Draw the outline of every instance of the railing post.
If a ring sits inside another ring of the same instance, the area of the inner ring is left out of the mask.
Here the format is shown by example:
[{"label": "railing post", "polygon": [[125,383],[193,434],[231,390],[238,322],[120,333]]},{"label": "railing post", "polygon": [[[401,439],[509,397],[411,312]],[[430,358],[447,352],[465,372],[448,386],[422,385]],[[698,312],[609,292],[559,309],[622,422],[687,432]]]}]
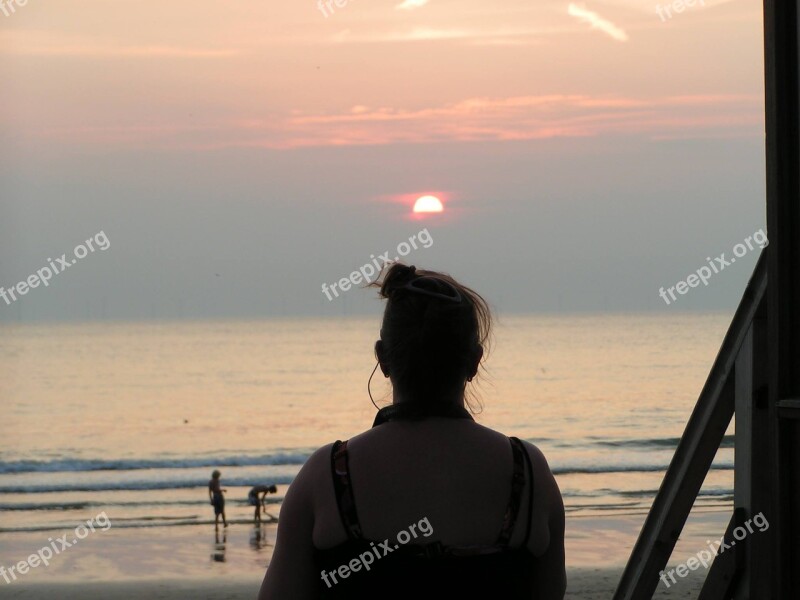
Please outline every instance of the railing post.
[{"label": "railing post", "polygon": [[792,418],[792,400],[800,397],[800,259],[800,73],[798,66],[800,50],[797,0],[764,0],[767,209],[767,221],[769,242],[768,341],[768,388],[769,422],[762,434],[769,439],[770,457],[759,467],[768,471],[771,503],[763,510],[771,526],[763,535],[770,539],[769,554],[774,570],[772,576],[763,578],[757,597],[767,600],[783,600],[800,598],[800,515],[798,509],[800,498],[800,420]]},{"label": "railing post", "polygon": [[[766,302],[764,302],[753,322],[737,358],[736,363],[734,509],[742,514],[743,520],[769,509],[769,487],[768,470],[761,467],[769,461],[768,419],[766,345],[767,340],[766,321]],[[758,598],[763,580],[770,577],[769,538],[758,532],[740,541],[736,550],[744,555],[743,567],[734,596],[734,600],[747,600]]]}]

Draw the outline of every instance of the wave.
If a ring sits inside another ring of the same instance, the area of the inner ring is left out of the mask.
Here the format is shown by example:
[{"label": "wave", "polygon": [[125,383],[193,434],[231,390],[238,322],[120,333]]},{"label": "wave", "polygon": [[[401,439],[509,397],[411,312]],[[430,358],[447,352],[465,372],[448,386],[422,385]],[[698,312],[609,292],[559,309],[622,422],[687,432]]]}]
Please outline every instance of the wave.
[{"label": "wave", "polygon": [[[613,439],[590,436],[585,439],[589,442],[583,440],[576,442],[565,441],[554,444],[559,447],[580,447],[589,448],[596,446],[611,448],[637,449],[654,450],[675,449],[680,441],[680,437],[646,438],[622,439]],[[725,435],[720,445],[720,448],[734,448],[735,435]],[[537,443],[542,440],[530,439],[531,443]]]},{"label": "wave", "polygon": [[[658,489],[628,490],[622,490],[620,491],[608,489],[604,491],[609,495],[618,495],[627,498],[652,498],[657,494]],[[729,499],[733,498],[734,491],[731,487],[730,489],[701,489],[698,493],[697,498],[703,497]]]},{"label": "wave", "polygon": [[[647,464],[635,465],[599,465],[552,467],[551,470],[554,475],[575,474],[599,474],[661,472],[667,471],[667,465],[653,464]],[[721,463],[713,463],[710,469],[720,471],[733,470],[734,466],[733,463]]]},{"label": "wave", "polygon": [[[72,480],[48,482],[39,480],[35,483],[23,483],[0,485],[0,493],[17,494],[64,492],[146,491],[157,490],[172,490],[206,488],[208,484],[208,479],[205,475],[201,477],[186,477],[179,480],[173,479],[157,478],[115,481],[111,479],[92,481],[78,481]],[[667,465],[661,464],[606,465],[599,464],[597,465],[579,465],[555,466],[551,469],[555,475],[584,474],[598,475],[620,473],[656,473],[666,471]],[[225,485],[232,487],[249,487],[253,485],[253,476],[244,477],[225,476]],[[270,478],[270,483],[281,484],[289,484],[294,480],[292,475],[283,475]],[[733,462],[713,464],[712,470],[733,470]]]},{"label": "wave", "polygon": [[[301,449],[282,450],[260,455],[248,455],[242,454],[217,457],[171,457],[147,459],[142,458],[116,459],[57,458],[50,460],[24,460],[0,461],[0,474],[49,473],[72,473],[106,471],[177,470],[179,469],[287,466],[302,466],[315,450],[311,448]],[[589,442],[554,442],[555,446],[591,449],[598,446],[608,448],[633,449],[673,449],[678,445],[679,437],[662,438],[622,439],[588,438]],[[565,467],[557,472],[564,473],[597,472],[642,471],[662,470],[666,467],[617,467],[612,467],[584,470]],[[734,436],[725,436],[721,448],[733,448]],[[542,443],[542,439],[532,439],[531,443]]]},{"label": "wave", "polygon": [[[0,485],[0,493],[17,494],[64,492],[93,492],[116,491],[140,491],[208,488],[208,477],[200,479],[190,479],[179,481],[165,480],[112,481],[43,483],[8,485]],[[225,477],[224,483],[226,487],[250,487],[254,484],[252,477],[243,478],[231,477]],[[269,482],[278,485],[291,483],[292,477],[272,477]]]},{"label": "wave", "polygon": [[222,457],[143,459],[87,459],[67,458],[48,460],[34,460],[0,461],[0,474],[11,473],[30,473],[43,472],[48,473],[67,472],[118,471],[126,471],[156,469],[174,469],[265,466],[303,465],[314,450],[309,450],[279,452],[257,456],[239,455]]},{"label": "wave", "polygon": [[[177,507],[208,506],[208,500],[204,498],[199,500],[178,500],[172,501],[154,500],[132,501],[101,501],[65,502],[42,502],[0,503],[0,511],[39,511],[58,512],[78,510],[85,510],[91,508],[121,507],[128,508],[153,507],[153,506],[162,507],[168,506]],[[243,505],[250,506],[247,498],[227,497],[226,501],[235,505]],[[283,502],[283,496],[270,496],[266,498],[266,504],[279,504]]]},{"label": "wave", "polygon": [[[206,498],[195,500],[177,500],[169,501],[152,499],[147,499],[139,501],[120,501],[40,502],[0,503],[0,511],[12,512],[17,511],[40,511],[55,512],[78,511],[94,508],[125,508],[132,509],[150,507],[205,507],[208,503]],[[657,494],[658,489],[649,489],[626,491],[612,490],[607,488],[588,491],[562,490],[562,496],[566,499],[617,497],[634,500],[645,499],[651,499]],[[699,491],[698,498],[715,498],[730,501],[733,497],[733,489],[712,489]],[[227,498],[228,503],[238,506],[249,506],[248,500],[232,495]],[[283,502],[283,496],[269,496],[266,500],[267,504],[279,505]],[[580,504],[577,507],[593,506]]]}]

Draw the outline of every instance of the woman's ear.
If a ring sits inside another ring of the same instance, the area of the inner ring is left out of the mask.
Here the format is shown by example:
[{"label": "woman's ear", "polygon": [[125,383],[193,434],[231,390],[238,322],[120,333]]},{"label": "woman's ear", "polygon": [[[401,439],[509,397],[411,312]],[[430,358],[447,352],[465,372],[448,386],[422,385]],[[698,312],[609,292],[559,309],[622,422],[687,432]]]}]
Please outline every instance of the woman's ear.
[{"label": "woman's ear", "polygon": [[389,369],[388,364],[385,359],[385,353],[382,339],[375,342],[375,356],[379,363],[381,370],[385,377],[389,377]]}]

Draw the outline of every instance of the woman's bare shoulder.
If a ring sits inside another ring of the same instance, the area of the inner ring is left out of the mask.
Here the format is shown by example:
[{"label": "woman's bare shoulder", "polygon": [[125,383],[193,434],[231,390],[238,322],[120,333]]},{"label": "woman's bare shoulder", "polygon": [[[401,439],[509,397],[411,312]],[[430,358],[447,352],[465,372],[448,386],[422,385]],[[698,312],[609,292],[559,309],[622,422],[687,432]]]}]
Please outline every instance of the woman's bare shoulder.
[{"label": "woman's bare shoulder", "polygon": [[563,500],[557,483],[547,460],[543,452],[534,444],[528,441],[522,440],[523,445],[526,449],[531,460],[535,486],[544,497],[546,506],[549,513],[563,513]]},{"label": "woman's bare shoulder", "polygon": [[304,495],[306,494],[315,495],[315,488],[319,483],[321,478],[326,472],[330,474],[331,462],[331,454],[334,443],[329,443],[319,448],[310,455],[303,465],[291,484],[290,489],[294,488],[296,495]]}]

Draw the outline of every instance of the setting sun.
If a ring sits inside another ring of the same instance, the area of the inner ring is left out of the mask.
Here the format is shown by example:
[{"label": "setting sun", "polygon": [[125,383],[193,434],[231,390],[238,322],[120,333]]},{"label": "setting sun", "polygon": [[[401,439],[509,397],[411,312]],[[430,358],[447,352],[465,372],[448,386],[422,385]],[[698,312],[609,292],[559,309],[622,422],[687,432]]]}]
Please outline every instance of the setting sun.
[{"label": "setting sun", "polygon": [[413,212],[416,213],[439,213],[443,212],[443,206],[441,201],[437,197],[428,195],[429,196],[424,196],[417,199],[414,205]]}]

